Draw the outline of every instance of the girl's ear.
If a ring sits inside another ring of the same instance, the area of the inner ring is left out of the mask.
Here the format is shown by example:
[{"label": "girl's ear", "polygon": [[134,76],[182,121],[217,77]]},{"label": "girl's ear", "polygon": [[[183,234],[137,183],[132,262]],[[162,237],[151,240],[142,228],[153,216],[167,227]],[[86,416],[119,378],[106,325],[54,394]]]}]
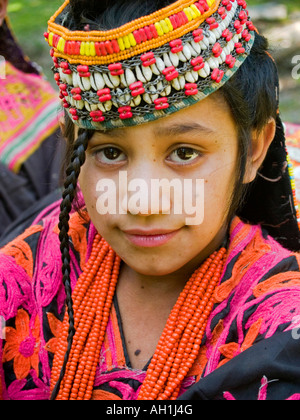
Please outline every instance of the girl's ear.
[{"label": "girl's ear", "polygon": [[244,179],[244,184],[247,184],[253,182],[257,175],[257,173],[263,163],[266,156],[269,148],[275,136],[276,130],[276,121],[272,117],[262,130],[259,131],[255,130],[252,131],[252,147],[248,159],[246,171]]},{"label": "girl's ear", "polygon": [[6,18],[7,12],[8,0],[0,0],[0,26],[2,26],[5,16]]}]

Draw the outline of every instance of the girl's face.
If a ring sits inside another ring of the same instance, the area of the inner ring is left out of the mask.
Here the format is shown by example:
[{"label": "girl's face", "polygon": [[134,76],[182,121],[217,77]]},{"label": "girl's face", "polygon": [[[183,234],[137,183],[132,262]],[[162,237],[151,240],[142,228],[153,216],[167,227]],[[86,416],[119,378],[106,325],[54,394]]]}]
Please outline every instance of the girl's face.
[{"label": "girl's face", "polygon": [[[86,161],[82,169],[79,180],[89,214],[97,230],[130,268],[145,276],[165,276],[177,272],[191,272],[222,243],[227,231],[226,222],[235,182],[238,153],[237,130],[229,109],[220,95],[215,94],[195,105],[165,118],[139,126],[113,130],[108,132],[96,132],[89,144]],[[159,181],[165,184],[165,188],[155,189]]]}]

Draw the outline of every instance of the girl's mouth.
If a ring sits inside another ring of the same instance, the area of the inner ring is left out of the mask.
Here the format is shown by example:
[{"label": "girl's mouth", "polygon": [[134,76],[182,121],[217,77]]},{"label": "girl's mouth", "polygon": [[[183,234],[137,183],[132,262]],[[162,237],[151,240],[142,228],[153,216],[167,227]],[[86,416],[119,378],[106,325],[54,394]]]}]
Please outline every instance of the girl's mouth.
[{"label": "girl's mouth", "polygon": [[146,248],[157,247],[161,246],[167,243],[177,235],[181,229],[173,230],[166,230],[160,229],[153,230],[155,229],[149,230],[132,229],[123,232],[128,240],[133,244],[137,246]]}]

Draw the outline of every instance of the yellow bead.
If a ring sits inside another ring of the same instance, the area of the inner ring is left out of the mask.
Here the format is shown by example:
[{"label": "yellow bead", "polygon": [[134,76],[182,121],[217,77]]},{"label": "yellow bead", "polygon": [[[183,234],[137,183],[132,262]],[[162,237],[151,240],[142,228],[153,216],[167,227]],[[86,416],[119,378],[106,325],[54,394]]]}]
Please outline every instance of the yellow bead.
[{"label": "yellow bead", "polygon": [[83,55],[84,56],[86,51],[85,50],[85,42],[81,42],[80,51],[80,55]]},{"label": "yellow bead", "polygon": [[62,38],[60,38],[58,43],[57,46],[57,50],[61,52],[64,52],[65,45],[66,41]]},{"label": "yellow bead", "polygon": [[197,8],[193,3],[190,7],[195,14],[197,18],[198,17],[202,15],[201,14],[198,8]]},{"label": "yellow bead", "polygon": [[215,0],[207,0],[207,4],[209,5],[210,8],[215,2]]},{"label": "yellow bead", "polygon": [[159,36],[163,36],[164,34],[164,32],[162,26],[161,27],[160,23],[156,22],[155,25],[155,27]]},{"label": "yellow bead", "polygon": [[192,21],[193,19],[190,8],[186,8],[183,10],[187,17],[189,21]]},{"label": "yellow bead", "polygon": [[90,44],[90,55],[94,57],[95,55],[96,57],[96,53],[95,44],[96,43],[92,42]]},{"label": "yellow bead", "polygon": [[172,31],[174,30],[174,29],[172,24],[169,18],[166,18],[165,20],[171,32]]},{"label": "yellow bead", "polygon": [[164,21],[166,20],[162,20],[159,22],[162,28],[164,33],[166,34],[170,32],[170,30],[166,22]]},{"label": "yellow bead", "polygon": [[128,36],[129,40],[131,46],[134,47],[138,44],[137,43],[133,34],[134,33],[130,33]]},{"label": "yellow bead", "polygon": [[50,32],[48,40],[49,40],[49,44],[52,48],[53,44],[53,38],[54,34],[51,32]]},{"label": "yellow bead", "polygon": [[124,43],[123,38],[118,38],[118,40],[117,40],[121,51],[124,51],[125,50],[125,46]]},{"label": "yellow bead", "polygon": [[90,42],[86,42],[86,48],[85,46],[86,56],[91,56],[91,53]]},{"label": "yellow bead", "polygon": [[126,34],[123,38],[125,48],[127,49],[131,48],[131,44],[130,43],[129,38]]}]

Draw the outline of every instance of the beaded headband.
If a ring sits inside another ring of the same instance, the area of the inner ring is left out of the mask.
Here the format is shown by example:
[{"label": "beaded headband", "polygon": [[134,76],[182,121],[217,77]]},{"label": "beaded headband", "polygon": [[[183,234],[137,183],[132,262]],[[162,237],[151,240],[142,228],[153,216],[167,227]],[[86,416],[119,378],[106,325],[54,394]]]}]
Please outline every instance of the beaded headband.
[{"label": "beaded headband", "polygon": [[71,31],[56,23],[57,19],[69,6],[70,0],[66,0],[64,4],[50,20],[48,31],[44,36],[49,44],[54,63],[54,77],[60,89],[60,97],[70,116],[78,126],[85,129],[100,130],[136,125],[155,120],[197,103],[223,86],[236,71],[248,56],[254,42],[255,27],[249,19],[246,0],[180,0],[148,16],[140,18],[119,28],[108,31]]}]

